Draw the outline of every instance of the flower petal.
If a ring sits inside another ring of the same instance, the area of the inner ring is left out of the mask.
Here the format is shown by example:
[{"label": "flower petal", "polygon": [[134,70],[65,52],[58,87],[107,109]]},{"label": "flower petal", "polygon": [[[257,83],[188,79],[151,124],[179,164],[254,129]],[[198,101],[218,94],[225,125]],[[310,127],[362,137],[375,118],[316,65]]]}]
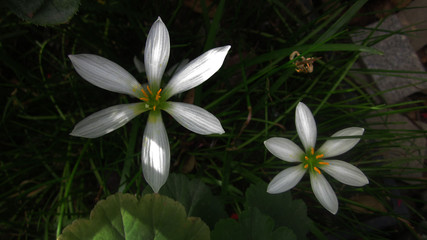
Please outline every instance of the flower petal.
[{"label": "flower petal", "polygon": [[167,112],[178,122],[183,126],[193,132],[204,135],[213,134],[222,134],[225,132],[221,125],[220,121],[212,114],[202,108],[191,104],[174,102],[167,102],[166,108],[162,109]]},{"label": "flower petal", "polygon": [[159,89],[161,80],[164,72],[167,65],[170,53],[170,40],[168,31],[166,26],[162,21],[160,17],[154,22],[151,28],[148,35],[145,47],[144,56],[145,69],[147,74],[148,81],[151,88],[155,89]]},{"label": "flower petal", "polygon": [[297,106],[296,111],[296,117],[295,121],[298,134],[300,139],[304,146],[304,149],[306,152],[315,147],[316,140],[317,136],[317,129],[315,121],[313,116],[310,110],[304,103],[300,102]]},{"label": "flower petal", "polygon": [[289,162],[301,162],[301,158],[304,153],[301,149],[300,147],[290,140],[285,138],[274,137],[264,141],[264,144],[269,151],[275,156],[280,159]]},{"label": "flower petal", "polygon": [[78,74],[86,80],[94,85],[107,90],[114,92],[126,94],[136,97],[139,97],[135,92],[140,90],[141,86],[133,76],[128,72],[117,64],[107,59],[100,56],[89,54],[80,54],[76,55],[68,55],[74,67]]},{"label": "flower petal", "polygon": [[334,191],[324,176],[313,171],[310,171],[310,178],[312,189],[316,197],[323,207],[333,214],[336,214],[338,210],[338,201]]},{"label": "flower petal", "polygon": [[136,56],[134,56],[133,61],[136,68],[139,73],[145,72],[145,67],[143,62]]},{"label": "flower petal", "polygon": [[303,168],[302,164],[298,164],[300,165],[290,167],[282,171],[274,177],[272,181],[269,184],[267,190],[268,193],[273,194],[281,193],[287,191],[297,185],[307,170]]},{"label": "flower petal", "polygon": [[[318,152],[323,153],[325,158],[333,157],[344,153],[353,148],[360,140],[360,138],[346,138],[348,139],[343,139],[327,140],[318,150]],[[363,128],[355,127],[351,127],[339,131],[332,135],[331,137],[336,137],[355,136],[359,136],[363,134],[364,130]]]},{"label": "flower petal", "polygon": [[102,110],[94,113],[84,119],[77,124],[74,128],[70,135],[88,138],[95,138],[104,135],[117,129],[121,127],[138,115],[145,111],[149,110],[144,107],[143,103],[135,103],[133,104],[128,104],[116,105]]},{"label": "flower petal", "polygon": [[168,98],[175,94],[183,92],[193,88],[199,85],[205,81],[209,78],[216,72],[217,72],[222,65],[226,55],[231,47],[229,46],[225,46],[221,47],[215,48],[206,52],[186,65],[183,69],[177,72],[171,79],[165,88],[164,91]]},{"label": "flower petal", "polygon": [[142,168],[144,177],[147,182],[151,187],[153,191],[157,193],[167,180],[169,174],[170,160],[170,151],[168,137],[162,119],[160,112],[150,112],[147,123],[144,133],[142,145],[142,152],[141,156],[142,162]]},{"label": "flower petal", "polygon": [[346,162],[339,160],[321,160],[330,164],[328,165],[324,165],[320,168],[337,180],[347,185],[359,187],[365,185],[369,183],[369,181],[362,171],[358,168]]}]

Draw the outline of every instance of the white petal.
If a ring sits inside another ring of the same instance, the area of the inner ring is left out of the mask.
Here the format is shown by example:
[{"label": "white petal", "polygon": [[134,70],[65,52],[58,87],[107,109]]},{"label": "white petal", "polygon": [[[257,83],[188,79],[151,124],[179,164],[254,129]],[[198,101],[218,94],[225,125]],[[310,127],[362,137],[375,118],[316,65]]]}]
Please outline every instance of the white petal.
[{"label": "white petal", "polygon": [[310,171],[310,178],[312,189],[316,197],[323,207],[333,214],[336,214],[338,210],[338,201],[334,191],[328,182],[322,174],[319,174],[315,172]]},{"label": "white petal", "polygon": [[145,72],[145,68],[144,64],[138,57],[134,56],[133,61],[136,68],[139,73]]},{"label": "white petal", "polygon": [[143,112],[149,110],[144,107],[143,103],[135,103],[133,104],[128,104],[116,105],[102,110],[94,113],[84,119],[77,124],[74,128],[70,135],[88,138],[95,138],[104,135],[117,129],[121,127],[138,115]]},{"label": "white petal", "polygon": [[287,191],[297,185],[297,184],[301,179],[307,170],[303,168],[302,164],[298,165],[293,167],[290,167],[282,171],[274,177],[272,181],[269,184],[267,190],[268,193],[273,194],[281,193]]},{"label": "white petal", "polygon": [[157,193],[167,180],[169,172],[170,162],[170,152],[169,143],[167,135],[166,130],[163,123],[160,112],[154,113],[150,112],[147,123],[144,133],[142,145],[142,155],[141,153],[143,175],[148,184],[152,187],[153,191]]},{"label": "white petal", "polygon": [[174,102],[167,102],[167,106],[163,109],[167,112],[178,122],[183,126],[193,132],[204,135],[213,134],[222,134],[225,132],[221,125],[220,121],[212,114],[202,108],[191,104]]},{"label": "white petal", "polygon": [[289,162],[301,162],[301,158],[304,154],[300,147],[290,140],[285,138],[274,137],[264,141],[264,143],[266,147],[273,155],[282,160]]},{"label": "white petal", "polygon": [[217,72],[222,65],[226,55],[231,47],[229,46],[225,46],[221,47],[215,48],[206,52],[186,65],[183,69],[176,73],[171,79],[167,85],[164,90],[168,98],[175,94],[183,92],[193,88],[199,85],[205,81],[209,78],[216,72]]},{"label": "white petal", "polygon": [[133,76],[128,72],[117,64],[105,58],[96,55],[88,54],[80,54],[76,55],[68,55],[74,67],[78,74],[86,80],[94,85],[107,90],[114,92],[126,94],[137,97],[136,91],[140,90],[141,86]]},{"label": "white petal", "polygon": [[[325,158],[333,157],[344,153],[351,149],[359,142],[360,138],[350,138],[344,139],[340,138],[342,139],[328,140],[318,149],[318,153],[323,153]],[[363,128],[355,127],[351,127],[339,131],[332,135],[331,137],[336,137],[355,136],[359,136],[363,134],[364,130]]]},{"label": "white petal", "polygon": [[315,146],[317,135],[317,129],[315,121],[313,116],[310,110],[304,103],[300,102],[297,106],[296,111],[296,117],[295,121],[298,134],[300,139],[304,146],[304,148],[306,152],[310,150],[310,148],[314,148]]},{"label": "white petal", "polygon": [[347,185],[359,187],[365,185],[369,183],[369,181],[362,171],[356,167],[351,164],[348,163],[340,160],[323,160],[321,161],[329,163],[329,165],[324,165],[320,168],[337,180]]},{"label": "white petal", "polygon": [[168,31],[165,25],[162,21],[160,17],[154,22],[151,28],[148,35],[145,47],[144,56],[145,69],[146,71],[149,84],[153,89],[158,89],[164,72],[167,65],[170,53],[170,40]]}]

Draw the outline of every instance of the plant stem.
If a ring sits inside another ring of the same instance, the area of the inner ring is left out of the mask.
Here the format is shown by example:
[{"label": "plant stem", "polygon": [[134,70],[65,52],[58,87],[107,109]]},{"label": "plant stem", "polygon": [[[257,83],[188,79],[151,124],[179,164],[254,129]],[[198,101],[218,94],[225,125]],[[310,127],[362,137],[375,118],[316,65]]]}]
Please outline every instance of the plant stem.
[{"label": "plant stem", "polygon": [[89,140],[84,146],[77,161],[74,166],[72,171],[67,181],[63,197],[63,200],[60,207],[60,211],[58,221],[56,236],[58,238],[61,232],[63,219],[64,218],[65,206],[71,201],[67,201],[69,194],[72,182],[73,179],[77,171],[78,166],[82,160],[83,156],[87,149],[89,145]]},{"label": "plant stem", "polygon": [[140,125],[140,121],[134,121],[132,125],[131,134],[129,139],[128,146],[125,159],[124,158],[124,163],[120,181],[120,184],[118,192],[123,193],[126,188],[126,182],[130,174],[129,175],[130,168],[133,162],[134,151],[137,137],[137,135]]}]

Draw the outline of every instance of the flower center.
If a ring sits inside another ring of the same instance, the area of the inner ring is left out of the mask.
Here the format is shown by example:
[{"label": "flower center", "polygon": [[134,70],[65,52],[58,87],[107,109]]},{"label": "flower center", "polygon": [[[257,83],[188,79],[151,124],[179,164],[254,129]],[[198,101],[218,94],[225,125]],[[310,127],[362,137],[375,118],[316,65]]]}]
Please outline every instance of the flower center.
[{"label": "flower center", "polygon": [[314,148],[311,148],[310,152],[306,153],[303,160],[304,166],[305,169],[309,168],[309,169],[318,173],[319,174],[321,174],[321,172],[319,168],[320,165],[328,165],[330,164],[326,162],[322,162],[321,160],[324,156],[324,154],[315,154]]},{"label": "flower center", "polygon": [[144,96],[140,98],[140,99],[148,104],[149,108],[155,111],[156,109],[160,104],[160,100],[161,96],[160,94],[162,90],[161,88],[158,90],[156,94],[153,94],[153,93],[149,86],[147,84],[147,92],[142,88],[141,87],[141,92],[142,92]]}]

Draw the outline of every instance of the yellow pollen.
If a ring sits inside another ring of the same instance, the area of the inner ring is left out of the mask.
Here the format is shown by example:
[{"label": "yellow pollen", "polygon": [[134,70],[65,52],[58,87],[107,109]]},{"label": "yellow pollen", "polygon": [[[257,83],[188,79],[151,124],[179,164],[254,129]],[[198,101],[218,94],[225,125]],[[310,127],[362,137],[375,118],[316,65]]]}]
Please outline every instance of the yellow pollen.
[{"label": "yellow pollen", "polygon": [[329,165],[329,163],[325,162],[318,162],[318,164],[327,165]]},{"label": "yellow pollen", "polygon": [[317,159],[324,157],[324,154],[319,154],[321,155],[317,155],[316,158]]},{"label": "yellow pollen", "polygon": [[150,95],[154,95],[153,94],[149,86],[147,84],[147,89],[150,94]]},{"label": "yellow pollen", "polygon": [[140,100],[142,100],[146,102],[148,102],[148,98],[140,98]]},{"label": "yellow pollen", "polygon": [[321,174],[320,170],[316,167],[314,167],[314,170],[319,174]]},{"label": "yellow pollen", "polygon": [[148,96],[146,92],[142,89],[141,90],[142,92],[147,99],[148,97]]},{"label": "yellow pollen", "polygon": [[314,155],[314,148],[311,148],[311,155]]},{"label": "yellow pollen", "polygon": [[304,167],[305,169],[308,168],[308,164],[305,164]]},{"label": "yellow pollen", "polygon": [[307,156],[304,156],[305,160],[309,160]]}]

